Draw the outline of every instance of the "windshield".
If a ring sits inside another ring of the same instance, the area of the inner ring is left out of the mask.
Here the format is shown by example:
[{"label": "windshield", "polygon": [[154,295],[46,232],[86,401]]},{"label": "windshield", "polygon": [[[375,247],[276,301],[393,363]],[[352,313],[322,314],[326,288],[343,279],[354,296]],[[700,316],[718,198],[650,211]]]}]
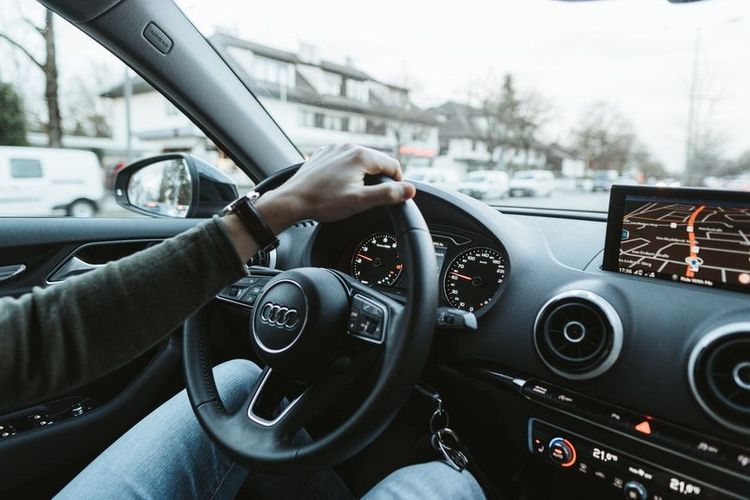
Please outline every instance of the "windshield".
[{"label": "windshield", "polygon": [[[346,1],[304,3],[285,1],[250,3],[238,0],[182,0],[180,5],[247,83],[300,150],[307,156],[326,143],[350,141],[385,151],[401,160],[410,179],[424,178],[450,189],[472,179],[471,171],[504,170],[511,179],[533,179],[545,189],[510,190],[509,197],[483,198],[489,204],[606,211],[611,183],[678,185],[747,189],[750,182],[750,67],[742,61],[750,61],[750,3],[746,0],[712,0],[675,5],[664,0],[573,2],[550,0],[467,1],[451,7],[385,0],[359,10]],[[438,168],[452,171],[456,184],[423,173],[409,176],[410,169]],[[524,170],[542,170],[552,173],[541,177]]]}]

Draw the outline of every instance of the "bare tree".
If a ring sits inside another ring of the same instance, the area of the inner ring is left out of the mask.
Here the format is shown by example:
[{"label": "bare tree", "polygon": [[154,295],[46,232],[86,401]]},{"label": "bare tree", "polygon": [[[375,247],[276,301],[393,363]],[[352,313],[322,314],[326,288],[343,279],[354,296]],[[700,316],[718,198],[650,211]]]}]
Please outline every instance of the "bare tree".
[{"label": "bare tree", "polygon": [[54,15],[50,10],[46,10],[44,25],[39,25],[29,17],[23,17],[23,22],[44,39],[45,55],[43,60],[36,56],[19,41],[6,33],[0,31],[0,39],[4,40],[22,54],[35,66],[43,72],[45,79],[45,96],[48,117],[46,126],[48,137],[48,143],[50,147],[62,147],[62,135],[61,116],[59,100],[58,76],[54,24]]},{"label": "bare tree", "polygon": [[512,74],[505,74],[501,84],[493,77],[488,78],[483,88],[475,99],[479,106],[480,127],[483,140],[492,159],[496,159],[498,164],[505,164],[508,154],[522,152],[526,155],[523,163],[528,163],[528,155],[536,141],[539,130],[546,121],[550,110],[549,104],[539,95],[531,92],[521,93],[517,91]]},{"label": "bare tree", "polygon": [[636,144],[632,153],[632,164],[644,178],[643,180],[650,178],[664,178],[667,174],[664,165],[659,161],[655,159],[645,146],[641,144]]},{"label": "bare tree", "polygon": [[691,74],[689,83],[687,128],[685,144],[686,150],[683,182],[688,185],[700,185],[706,176],[714,175],[725,166],[731,163],[726,158],[726,136],[721,127],[717,125],[717,108],[723,97],[723,91],[717,84],[715,72],[702,57],[700,31],[696,33]]},{"label": "bare tree", "polygon": [[105,79],[107,80],[108,70],[105,66],[93,64],[91,74],[85,78],[79,77],[74,78],[67,87],[67,91],[62,94],[63,120],[63,130],[73,135],[99,137],[111,137],[111,126],[108,118],[110,114],[107,109],[108,101],[98,98],[99,90],[106,87]]},{"label": "bare tree", "polygon": [[573,130],[572,149],[585,161],[587,169],[594,170],[616,170],[622,173],[628,166],[634,153],[635,143],[635,135],[630,124],[618,111],[607,104],[599,102],[593,105],[586,111],[578,127]]}]

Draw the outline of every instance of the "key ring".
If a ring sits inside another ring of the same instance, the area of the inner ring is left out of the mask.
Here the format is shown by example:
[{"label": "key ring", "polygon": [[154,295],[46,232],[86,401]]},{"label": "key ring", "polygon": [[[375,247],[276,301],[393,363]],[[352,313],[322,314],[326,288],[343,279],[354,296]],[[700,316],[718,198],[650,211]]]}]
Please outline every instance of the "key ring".
[{"label": "key ring", "polygon": [[442,454],[449,466],[459,472],[463,471],[468,466],[468,459],[463,451],[454,448],[445,443],[443,435],[446,435],[452,439],[453,439],[456,444],[460,444],[460,441],[454,431],[448,428],[442,429],[432,436],[432,446]]}]

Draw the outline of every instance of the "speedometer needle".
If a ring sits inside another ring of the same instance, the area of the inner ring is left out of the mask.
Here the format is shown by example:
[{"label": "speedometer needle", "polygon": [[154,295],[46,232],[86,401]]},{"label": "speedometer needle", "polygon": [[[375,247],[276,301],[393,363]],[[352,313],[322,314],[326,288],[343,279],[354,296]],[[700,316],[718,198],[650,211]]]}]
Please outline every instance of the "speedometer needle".
[{"label": "speedometer needle", "polygon": [[360,253],[357,253],[356,255],[361,258],[371,262],[373,261],[373,259],[367,256]]},{"label": "speedometer needle", "polygon": [[471,281],[472,279],[471,277],[455,272],[452,273],[452,274],[462,279]]}]

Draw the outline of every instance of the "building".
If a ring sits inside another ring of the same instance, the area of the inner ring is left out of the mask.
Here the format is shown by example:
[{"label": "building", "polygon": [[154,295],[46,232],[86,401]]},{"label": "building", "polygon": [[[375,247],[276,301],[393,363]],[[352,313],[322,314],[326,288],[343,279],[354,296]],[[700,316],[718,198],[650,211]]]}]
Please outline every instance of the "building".
[{"label": "building", "polygon": [[[284,51],[220,33],[209,37],[210,41],[240,78],[244,80],[296,145],[306,154],[311,154],[320,147],[331,143],[354,142],[399,156],[403,160],[413,157],[432,157],[438,154],[438,122],[434,114],[417,108],[410,100],[409,89],[380,81],[358,69],[350,62],[339,64],[319,58],[314,46],[302,45],[297,53]],[[154,151],[190,151],[210,156],[215,148],[199,129],[148,84],[140,79],[133,81],[131,103],[131,132],[135,149]],[[101,95],[113,101],[113,138],[118,141],[126,139],[124,89],[120,84]]]},{"label": "building", "polygon": [[554,143],[549,145],[534,140],[526,149],[513,145],[497,147],[494,151],[489,151],[486,140],[487,121],[480,109],[454,101],[449,101],[439,106],[431,109],[439,118],[439,145],[440,155],[448,157],[467,166],[467,170],[492,169],[514,170],[529,169],[544,169],[551,170],[559,175],[566,175],[570,172],[577,172],[580,161],[562,147]]}]

